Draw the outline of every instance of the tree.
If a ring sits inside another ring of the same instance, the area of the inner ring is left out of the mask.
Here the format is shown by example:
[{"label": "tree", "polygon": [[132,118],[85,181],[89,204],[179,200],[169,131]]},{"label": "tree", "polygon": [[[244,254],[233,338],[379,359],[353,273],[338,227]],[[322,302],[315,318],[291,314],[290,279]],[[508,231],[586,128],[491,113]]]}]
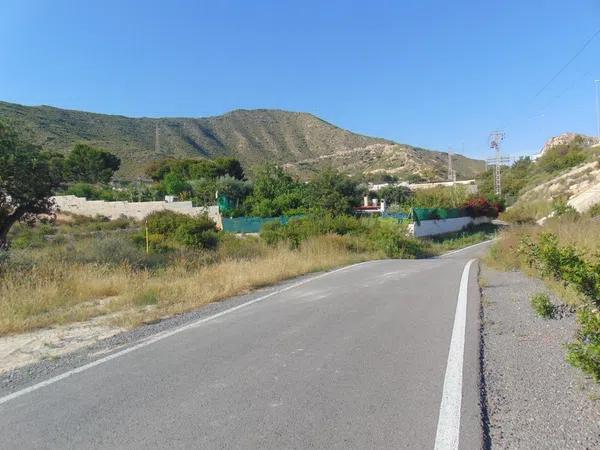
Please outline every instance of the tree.
[{"label": "tree", "polygon": [[170,172],[163,178],[163,183],[165,190],[168,195],[179,195],[184,192],[188,192],[191,190],[190,186],[183,177],[176,173]]},{"label": "tree", "polygon": [[107,183],[112,177],[114,173],[119,169],[121,161],[118,157],[111,153],[91,146],[87,144],[75,144],[75,146],[65,159],[65,175],[68,180],[73,181],[92,183]]},{"label": "tree", "polygon": [[8,249],[7,235],[12,226],[18,221],[32,222],[41,214],[51,214],[53,203],[50,198],[57,187],[62,183],[62,158],[20,141],[15,132],[8,126],[0,121],[0,249]]},{"label": "tree", "polygon": [[245,206],[250,210],[253,215],[264,217],[270,217],[284,214],[291,215],[302,213],[306,211],[305,205],[307,200],[305,192],[305,184],[295,181],[292,177],[285,173],[282,168],[271,164],[267,164],[259,168],[256,172],[254,183],[253,193],[246,199]]},{"label": "tree", "polygon": [[205,178],[210,179],[215,179],[219,177],[228,175],[234,178],[241,180],[245,179],[244,171],[240,163],[237,159],[229,157],[221,157],[214,160],[204,159],[175,159],[171,158],[152,162],[146,167],[145,173],[156,181],[160,181],[169,173],[175,173],[187,180],[192,180]]},{"label": "tree", "polygon": [[394,204],[399,205],[407,203],[412,197],[413,193],[408,187],[404,186],[396,186],[391,185],[382,187],[377,193],[378,197],[386,201],[388,205]]},{"label": "tree", "polygon": [[311,181],[308,186],[310,209],[325,211],[334,215],[348,214],[352,213],[352,207],[360,204],[360,195],[357,182],[331,168],[326,168],[315,177]]}]

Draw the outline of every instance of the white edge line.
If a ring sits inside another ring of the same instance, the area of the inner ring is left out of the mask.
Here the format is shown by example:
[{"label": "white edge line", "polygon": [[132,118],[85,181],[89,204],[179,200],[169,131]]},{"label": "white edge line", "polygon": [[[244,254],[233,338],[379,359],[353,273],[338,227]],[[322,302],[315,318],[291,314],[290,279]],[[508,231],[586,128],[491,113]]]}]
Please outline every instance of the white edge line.
[{"label": "white edge line", "polygon": [[444,381],[435,441],[435,450],[455,450],[459,448],[462,392],[462,383],[467,310],[469,271],[475,259],[471,259],[465,265],[461,278],[452,333]]},{"label": "white edge line", "polygon": [[445,253],[439,256],[439,258],[445,257],[466,250],[485,244],[493,242],[497,240],[497,238],[493,238],[482,242],[465,247]]},{"label": "white edge line", "polygon": [[[231,308],[171,330],[159,333],[143,340],[139,343],[125,349],[76,368],[65,372],[61,374],[12,393],[0,398],[0,405],[24,395],[55,383],[76,374],[83,372],[112,360],[160,341],[164,339],[190,329],[197,327],[202,324],[245,307],[300,286],[317,279],[362,265],[375,262],[378,260],[371,260],[336,269],[301,281]],[[440,257],[446,256],[484,244],[494,240],[489,240],[443,254]]]},{"label": "white edge line", "polygon": [[371,260],[354,264],[323,273],[303,280],[241,304],[210,316],[205,317],[180,327],[167,331],[161,332],[143,340],[137,344],[99,359],[66,372],[12,393],[0,398],[0,405],[22,396],[58,382],[71,376],[85,371],[155,343],[172,336],[196,327],[220,317],[287,291],[298,287],[310,282],[332,274],[370,263],[376,262],[378,260]]}]

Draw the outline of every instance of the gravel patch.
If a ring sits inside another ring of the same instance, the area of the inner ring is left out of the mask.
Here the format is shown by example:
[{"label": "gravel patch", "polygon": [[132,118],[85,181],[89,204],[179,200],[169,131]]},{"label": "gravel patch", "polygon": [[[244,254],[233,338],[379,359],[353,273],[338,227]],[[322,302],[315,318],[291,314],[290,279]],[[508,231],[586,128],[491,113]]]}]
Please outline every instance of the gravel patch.
[{"label": "gravel patch", "polygon": [[559,306],[560,302],[544,285],[542,281],[528,277],[519,272],[501,272],[482,266],[480,278],[482,289],[482,371],[487,418],[488,442],[491,448],[531,449],[600,449],[600,386],[566,362],[564,345],[572,340],[576,329],[575,314],[568,308],[560,306],[558,319],[544,320],[536,315],[529,304],[530,296],[541,291],[547,293],[554,304]]}]

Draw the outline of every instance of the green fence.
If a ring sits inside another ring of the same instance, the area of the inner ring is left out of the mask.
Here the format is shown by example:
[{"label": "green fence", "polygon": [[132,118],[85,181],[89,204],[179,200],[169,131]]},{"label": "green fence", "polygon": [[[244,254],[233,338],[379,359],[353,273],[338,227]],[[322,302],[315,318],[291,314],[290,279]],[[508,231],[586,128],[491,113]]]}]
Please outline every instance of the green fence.
[{"label": "green fence", "polygon": [[222,218],[223,226],[223,231],[235,233],[259,233],[264,225],[268,223],[277,222],[285,225],[292,219],[304,217],[300,215],[294,216],[287,216],[263,218],[259,217]]},{"label": "green fence", "polygon": [[418,223],[423,220],[433,220],[448,219],[464,217],[470,216],[465,208],[413,208],[412,213],[412,217],[415,222]]}]

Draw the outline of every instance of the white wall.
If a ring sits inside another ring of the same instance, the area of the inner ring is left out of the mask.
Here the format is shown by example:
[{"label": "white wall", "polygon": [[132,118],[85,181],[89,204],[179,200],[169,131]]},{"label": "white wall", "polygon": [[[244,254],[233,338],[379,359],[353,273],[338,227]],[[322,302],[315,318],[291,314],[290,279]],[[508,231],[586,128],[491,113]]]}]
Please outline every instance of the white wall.
[{"label": "white wall", "polygon": [[192,216],[196,216],[202,214],[207,213],[210,218],[218,222],[219,218],[218,206],[200,207],[194,207],[191,201],[173,202],[158,201],[146,202],[135,202],[119,201],[109,202],[101,200],[89,200],[71,195],[53,197],[57,210],[70,213],[93,217],[99,215],[107,217],[110,219],[115,219],[121,216],[131,217],[137,220],[141,220],[151,213],[157,211],[168,210]]},{"label": "white wall", "polygon": [[438,220],[423,220],[418,224],[415,222],[412,227],[409,227],[409,231],[417,237],[422,237],[431,236],[448,233],[459,231],[472,224],[477,225],[491,222],[491,218],[485,217],[472,218],[470,217],[462,217],[457,218]]}]

